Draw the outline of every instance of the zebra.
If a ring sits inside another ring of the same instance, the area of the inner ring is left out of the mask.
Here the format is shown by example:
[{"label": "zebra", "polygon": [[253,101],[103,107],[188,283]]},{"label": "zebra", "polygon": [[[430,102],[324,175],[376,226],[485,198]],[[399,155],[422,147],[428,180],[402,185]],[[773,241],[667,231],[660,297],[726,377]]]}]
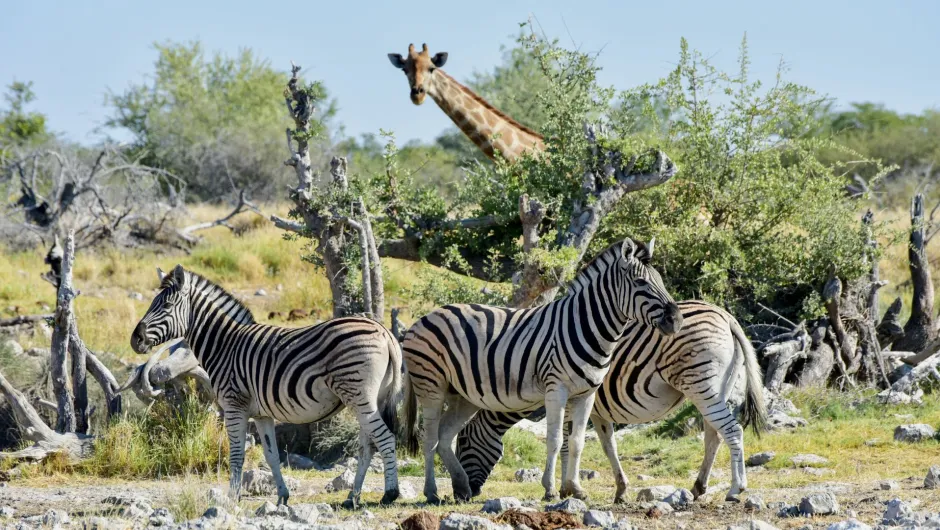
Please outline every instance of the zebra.
[{"label": "zebra", "polygon": [[[743,427],[750,426],[757,435],[766,420],[761,372],[752,346],[735,318],[724,310],[706,302],[691,300],[678,303],[684,323],[679,333],[669,336],[641,323],[631,323],[615,348],[608,377],[598,390],[591,419],[614,472],[617,488],[614,502],[623,502],[628,481],[619,462],[612,424],[638,424],[662,419],[688,398],[704,416],[705,456],[692,491],[695,498],[704,495],[721,438],[727,443],[731,451],[732,484],[726,500],[736,501],[747,486],[743,447]],[[488,475],[502,455],[502,436],[511,427],[529,414],[486,411],[476,416],[462,431],[457,443],[457,456],[468,475],[473,496],[478,495]],[[565,445],[562,449],[563,477],[565,461]],[[734,413],[727,408],[728,401],[734,404]],[[741,423],[734,417],[741,415]]]},{"label": "zebra", "polygon": [[587,498],[579,483],[578,470],[585,429],[597,387],[605,380],[614,343],[631,321],[640,320],[671,335],[681,328],[683,322],[677,306],[664,287],[659,273],[649,265],[653,247],[627,239],[604,250],[578,274],[564,297],[534,309],[515,309],[478,305],[450,305],[434,310],[415,323],[404,336],[403,348],[408,376],[405,387],[403,438],[410,451],[417,454],[417,400],[421,405],[424,421],[425,495],[431,503],[439,502],[434,473],[434,454],[436,449],[451,475],[456,500],[470,499],[469,479],[453,453],[453,439],[478,410],[519,411],[545,404],[548,420],[548,456],[542,481],[546,499],[555,499],[554,468],[562,440],[562,424],[567,406],[571,412],[571,478],[562,484],[561,495]]},{"label": "zebra", "polygon": [[161,274],[160,290],[131,335],[131,347],[138,353],[147,353],[153,346],[183,336],[208,374],[222,411],[229,441],[231,474],[229,495],[237,501],[240,492],[248,418],[253,418],[262,442],[265,458],[276,481],[279,504],[288,504],[289,492],[282,476],[275,436],[275,421],[298,424],[326,420],[347,406],[356,413],[360,427],[359,463],[353,488],[346,502],[348,508],[358,504],[366,470],[373,454],[372,443],[383,456],[385,472],[385,492],[381,502],[388,505],[399,496],[396,456],[397,407],[402,385],[402,355],[398,341],[380,324],[367,318],[345,317],[302,328],[284,328],[256,323],[249,309],[224,289],[201,276],[177,265],[170,274]]}]

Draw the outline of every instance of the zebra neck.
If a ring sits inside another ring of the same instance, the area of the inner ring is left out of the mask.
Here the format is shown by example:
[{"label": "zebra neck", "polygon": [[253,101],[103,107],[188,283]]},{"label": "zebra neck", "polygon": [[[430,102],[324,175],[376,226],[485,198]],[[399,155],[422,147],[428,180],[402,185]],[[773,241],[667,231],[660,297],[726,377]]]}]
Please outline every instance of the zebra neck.
[{"label": "zebra neck", "polygon": [[629,323],[618,306],[616,297],[611,295],[610,290],[604,288],[597,282],[593,282],[570,297],[572,305],[570,309],[574,314],[574,320],[588,344],[601,356],[610,357],[617,342]]},{"label": "zebra neck", "polygon": [[211,360],[220,358],[224,352],[231,349],[231,345],[243,329],[251,325],[253,321],[246,322],[240,311],[241,305],[231,295],[220,296],[216,293],[194,292],[191,296],[190,324],[187,329],[186,339],[203,368],[212,376],[215,365]]}]

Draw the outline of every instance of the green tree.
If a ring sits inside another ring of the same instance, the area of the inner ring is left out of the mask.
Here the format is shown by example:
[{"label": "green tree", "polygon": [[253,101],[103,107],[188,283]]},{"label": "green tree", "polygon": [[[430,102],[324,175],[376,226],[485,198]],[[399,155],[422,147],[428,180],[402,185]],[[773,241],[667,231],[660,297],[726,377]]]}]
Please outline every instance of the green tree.
[{"label": "green tree", "polygon": [[35,100],[35,94],[32,89],[33,83],[15,81],[8,86],[8,90],[4,97],[8,107],[6,110],[0,111],[0,149],[4,146],[20,146],[28,144],[41,143],[52,136],[46,129],[46,117],[41,113],[27,110],[27,106]]},{"label": "green tree", "polygon": [[[770,88],[750,79],[746,40],[742,42],[739,71],[733,75],[718,70],[683,40],[678,65],[665,80],[627,92],[623,98],[632,105],[646,105],[654,130],[666,132],[660,140],[682,168],[677,178],[660,187],[631,195],[605,223],[605,235],[597,244],[628,234],[646,238],[657,235],[657,260],[678,297],[707,299],[742,313],[758,308],[753,302],[762,302],[793,318],[817,315],[819,308],[817,293],[832,267],[841,278],[854,279],[864,273],[867,249],[856,202],[845,195],[846,174],[864,170],[875,176],[884,172],[880,163],[868,162],[845,163],[824,157],[825,153],[847,152],[835,142],[816,134],[826,126],[821,108],[826,103],[809,88],[786,81],[780,71]],[[668,105],[668,113],[657,107],[661,101]]]},{"label": "green tree", "polygon": [[[249,190],[257,198],[277,197],[290,177],[283,164],[286,155],[284,132],[290,123],[284,112],[284,87],[289,76],[274,69],[248,49],[243,49],[235,58],[218,53],[207,56],[199,42],[154,44],[158,55],[150,83],[133,84],[122,93],[108,93],[106,103],[113,109],[106,127],[127,129],[133,136],[136,148],[146,164],[171,171],[187,183],[190,193],[201,199],[215,199],[237,188]],[[325,122],[333,114],[333,106],[329,104],[316,117]]]}]

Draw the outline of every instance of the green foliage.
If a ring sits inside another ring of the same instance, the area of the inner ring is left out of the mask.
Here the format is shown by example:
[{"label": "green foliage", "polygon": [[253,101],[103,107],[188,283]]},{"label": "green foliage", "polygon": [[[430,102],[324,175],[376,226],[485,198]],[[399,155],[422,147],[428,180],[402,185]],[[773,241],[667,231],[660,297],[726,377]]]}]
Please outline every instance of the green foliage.
[{"label": "green foliage", "polygon": [[[134,137],[136,149],[146,164],[168,170],[183,179],[197,199],[216,200],[236,187],[250,190],[256,198],[280,197],[290,173],[282,163],[287,156],[284,133],[290,122],[284,110],[284,88],[288,79],[287,74],[275,70],[265,61],[261,60],[249,49],[244,49],[234,58],[217,53],[207,57],[200,42],[154,44],[158,55],[150,83],[132,84],[122,93],[109,93],[105,101],[113,110],[106,127],[127,129]],[[333,113],[333,106],[328,104],[313,123],[318,126]],[[323,87],[315,83],[308,87],[321,100],[326,97]]]},{"label": "green foliage", "polygon": [[[465,274],[459,274],[446,270],[436,270],[426,267],[418,271],[418,282],[411,288],[406,290],[407,296],[423,304],[423,312],[412,308],[412,314],[420,314],[436,307],[457,303],[471,303],[500,306],[508,305],[510,290],[505,284],[485,282],[468,277],[470,266],[460,254],[456,245],[447,248],[444,253],[444,266],[449,268],[453,266]],[[494,269],[498,254],[492,253],[490,271]],[[491,272],[491,276],[498,278],[495,272]]]},{"label": "green foliage", "polygon": [[[742,44],[738,74],[721,73],[683,40],[678,66],[665,80],[626,92],[622,98],[632,106],[646,108],[646,118],[654,131],[666,131],[660,141],[681,168],[678,176],[662,186],[627,196],[616,213],[605,220],[603,235],[593,243],[597,249],[611,241],[631,234],[646,239],[657,235],[656,260],[671,291],[679,298],[702,298],[741,312],[752,308],[752,302],[763,302],[794,318],[818,307],[803,302],[822,285],[831,267],[843,278],[856,278],[865,271],[867,251],[857,203],[845,196],[846,173],[858,167],[870,168],[877,177],[884,172],[877,162],[842,163],[822,160],[821,153],[841,149],[836,143],[812,135],[821,127],[819,110],[824,102],[810,89],[784,80],[782,68],[770,88],[748,78],[749,61],[745,40]],[[669,107],[664,114],[662,101]]]},{"label": "green foliage", "polygon": [[40,143],[48,139],[53,135],[46,129],[46,117],[43,113],[27,111],[26,107],[35,100],[35,94],[32,89],[33,83],[13,81],[7,88],[7,93],[3,96],[8,106],[7,110],[0,110],[0,149],[12,146],[20,146]]}]

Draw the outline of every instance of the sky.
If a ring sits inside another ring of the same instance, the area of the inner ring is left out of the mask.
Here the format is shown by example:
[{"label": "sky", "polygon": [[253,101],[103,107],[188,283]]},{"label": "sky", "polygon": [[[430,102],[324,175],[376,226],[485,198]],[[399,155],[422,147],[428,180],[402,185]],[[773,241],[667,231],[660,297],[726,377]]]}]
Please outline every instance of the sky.
[{"label": "sky", "polygon": [[420,108],[410,103],[405,76],[388,64],[387,52],[404,53],[409,43],[427,43],[432,54],[442,50],[450,53],[445,71],[464,81],[475,71],[489,71],[502,60],[501,46],[512,45],[519,23],[534,17],[543,32],[583,51],[600,51],[601,82],[622,89],[657,80],[675,66],[682,36],[719,66],[733,72],[741,38],[747,32],[754,77],[771,81],[781,58],[789,65],[788,79],[809,86],[836,99],[841,108],[858,101],[873,101],[902,112],[917,113],[929,108],[940,109],[940,1],[798,0],[787,2],[721,1],[597,1],[475,0],[471,2],[312,2],[264,3],[243,1],[162,0],[158,2],[95,0],[88,2],[0,0],[0,84],[33,80],[37,99],[31,108],[47,114],[49,127],[71,140],[89,144],[101,139],[100,126],[108,114],[103,95],[147,80],[156,58],[153,42],[200,40],[206,49],[232,55],[247,46],[277,69],[288,71],[291,60],[303,66],[305,78],[322,80],[339,105],[338,120],[349,137],[390,128],[402,142],[411,139],[431,141],[451,123],[430,99]]}]

